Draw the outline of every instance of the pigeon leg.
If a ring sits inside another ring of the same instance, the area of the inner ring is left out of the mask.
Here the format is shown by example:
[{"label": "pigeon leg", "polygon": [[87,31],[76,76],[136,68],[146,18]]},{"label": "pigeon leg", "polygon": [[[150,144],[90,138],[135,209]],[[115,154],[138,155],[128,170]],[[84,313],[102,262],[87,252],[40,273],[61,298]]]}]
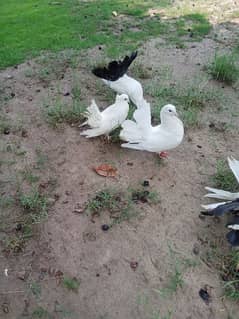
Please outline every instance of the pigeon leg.
[{"label": "pigeon leg", "polygon": [[163,151],[159,153],[159,156],[161,159],[166,158],[168,157],[168,153],[164,151]]},{"label": "pigeon leg", "polygon": [[103,136],[102,137],[104,145],[105,144],[110,144],[111,142],[111,138],[108,134]]}]

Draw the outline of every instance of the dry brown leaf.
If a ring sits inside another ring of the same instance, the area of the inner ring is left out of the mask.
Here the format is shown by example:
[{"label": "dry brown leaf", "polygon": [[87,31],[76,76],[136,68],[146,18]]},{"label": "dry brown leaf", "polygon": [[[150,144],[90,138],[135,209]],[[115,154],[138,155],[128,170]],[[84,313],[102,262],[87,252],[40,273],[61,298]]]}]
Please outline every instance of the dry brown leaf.
[{"label": "dry brown leaf", "polygon": [[115,177],[117,173],[117,169],[108,164],[103,164],[99,166],[94,168],[95,171],[98,175],[106,177]]}]

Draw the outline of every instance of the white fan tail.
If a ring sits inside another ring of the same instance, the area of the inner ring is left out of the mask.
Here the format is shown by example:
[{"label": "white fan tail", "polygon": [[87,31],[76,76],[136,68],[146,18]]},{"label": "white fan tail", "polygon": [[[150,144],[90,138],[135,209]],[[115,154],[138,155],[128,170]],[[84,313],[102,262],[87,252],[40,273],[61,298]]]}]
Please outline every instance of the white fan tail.
[{"label": "white fan tail", "polygon": [[135,120],[138,126],[144,133],[148,132],[151,128],[151,115],[150,102],[149,104],[146,100],[142,100],[142,101],[139,108],[134,112],[133,117]]},{"label": "white fan tail", "polygon": [[206,205],[201,205],[202,208],[208,211],[210,211],[216,208],[221,205],[228,203],[226,202],[220,202],[218,203],[214,203]]},{"label": "white fan tail", "polygon": [[129,141],[140,142],[141,140],[141,133],[136,123],[130,120],[127,120],[123,122],[121,126],[122,126],[122,129],[120,133],[120,139],[124,141]]},{"label": "white fan tail", "polygon": [[214,188],[208,187],[206,187],[204,188],[212,193],[209,193],[207,194],[203,197],[214,198],[226,200],[234,200],[238,198],[239,198],[239,193],[233,193],[226,191]]},{"label": "white fan tail", "polygon": [[95,128],[99,127],[102,119],[102,116],[100,111],[95,101],[96,100],[92,100],[91,104],[87,109],[84,115],[85,115],[87,119],[84,123],[80,125],[80,127],[87,124],[93,128]]},{"label": "white fan tail", "polygon": [[235,158],[231,157],[228,157],[228,162],[229,166],[233,173],[235,177],[236,178],[238,183],[239,183],[239,160],[238,162]]}]

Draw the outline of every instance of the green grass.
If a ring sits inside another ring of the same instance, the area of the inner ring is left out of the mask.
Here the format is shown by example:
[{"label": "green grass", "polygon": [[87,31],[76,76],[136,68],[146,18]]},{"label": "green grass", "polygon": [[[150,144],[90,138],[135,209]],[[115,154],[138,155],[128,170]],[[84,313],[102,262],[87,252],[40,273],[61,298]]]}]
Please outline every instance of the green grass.
[{"label": "green grass", "polygon": [[223,55],[218,55],[216,54],[213,61],[211,63],[208,67],[208,71],[212,76],[214,79],[229,84],[231,84],[237,81],[239,77],[239,69],[236,63],[236,60],[238,60],[238,56],[233,54]]},{"label": "green grass", "polygon": [[23,179],[30,183],[31,184],[38,182],[40,178],[39,176],[35,175],[34,174],[30,168],[26,167],[21,173],[23,177]]},{"label": "green grass", "polygon": [[[117,57],[126,52],[137,48],[142,43],[149,38],[160,36],[165,38],[168,41],[175,41],[175,38],[179,38],[188,34],[187,30],[189,25],[192,30],[191,39],[197,40],[207,34],[210,30],[210,25],[207,18],[203,14],[195,12],[181,17],[177,19],[162,20],[159,15],[150,18],[147,13],[149,8],[169,8],[173,5],[170,0],[159,1],[157,2],[150,0],[145,1],[139,0],[132,1],[120,0],[109,1],[105,0],[82,1],[70,0],[62,0],[59,5],[53,5],[54,1],[50,2],[47,0],[38,1],[32,0],[21,1],[11,0],[7,2],[1,2],[0,7],[0,37],[1,41],[0,56],[0,68],[20,63],[27,59],[38,55],[42,52],[50,51],[55,52],[67,49],[79,50],[91,48],[97,45],[105,45],[108,56],[113,57]],[[43,67],[39,74],[43,80],[54,74],[54,69]],[[111,14],[114,10],[119,14],[116,18]],[[70,61],[75,65],[74,59]]]},{"label": "green grass", "polygon": [[47,201],[46,197],[41,194],[36,190],[32,190],[32,191],[28,193],[24,193],[19,196],[19,201],[20,207],[22,207],[25,213],[27,213],[25,220],[25,224],[30,226],[33,224],[42,222],[47,216]]},{"label": "green grass", "polygon": [[48,156],[42,152],[42,151],[38,146],[35,151],[36,155],[36,163],[34,167],[36,169],[37,169],[41,170],[45,168],[48,160]]},{"label": "green grass", "polygon": [[176,106],[180,114],[180,116],[186,127],[196,127],[200,124],[199,117],[200,112],[206,107],[210,107],[221,106],[223,98],[222,93],[217,90],[213,89],[205,88],[207,82],[203,81],[198,83],[188,84],[187,86],[183,86],[177,83],[173,86],[164,83],[160,84],[152,82],[147,88],[146,86],[146,92],[153,97],[155,102],[152,105],[152,118],[154,123],[158,124],[160,120],[160,113],[161,109],[168,101]]},{"label": "green grass", "polygon": [[[78,98],[73,100],[70,104],[63,103],[61,99],[57,98],[53,103],[49,103],[45,104],[43,110],[46,120],[51,127],[56,128],[63,123],[67,123],[72,124],[81,122],[84,118],[84,113],[86,109],[86,107]],[[74,91],[75,96],[81,92],[78,91]]]},{"label": "green grass", "polygon": [[39,319],[52,319],[53,317],[47,310],[40,306],[38,306],[32,313],[32,318]]},{"label": "green grass", "polygon": [[96,193],[96,194],[93,198],[89,199],[86,205],[86,211],[89,211],[92,215],[92,216],[96,215],[100,216],[104,212],[108,212],[111,222],[110,226],[113,226],[114,224],[118,224],[124,221],[128,221],[133,218],[137,216],[139,213],[136,208],[135,205],[140,202],[150,204],[155,204],[159,202],[158,195],[157,193],[151,190],[145,189],[143,187],[134,189],[130,188],[127,190],[108,189],[104,189]]},{"label": "green grass", "polygon": [[40,285],[39,283],[34,281],[33,283],[32,281],[29,285],[29,288],[33,295],[37,298],[39,298],[41,295],[42,290]]},{"label": "green grass", "polygon": [[63,286],[69,290],[76,292],[78,292],[78,290],[80,286],[80,282],[76,278],[72,278],[64,277],[62,282]]},{"label": "green grass", "polygon": [[172,317],[172,313],[171,311],[167,311],[169,312],[165,315],[162,315],[160,311],[154,311],[151,316],[150,319],[171,319]]},{"label": "green grass", "polygon": [[35,212],[45,210],[46,208],[47,201],[46,200],[38,191],[33,191],[30,193],[21,195],[19,200],[21,205],[26,211]]},{"label": "green grass", "polygon": [[[7,130],[10,130],[11,129],[11,125],[9,119],[8,121],[7,117],[2,114],[0,114],[0,134],[5,134],[3,133]],[[2,112],[1,108],[0,111]]]},{"label": "green grass", "polygon": [[213,232],[213,241],[206,237],[205,242],[209,246],[205,247],[205,252],[201,256],[202,261],[205,262],[208,267],[213,268],[217,270],[222,280],[223,293],[225,297],[234,301],[238,302],[239,300],[239,251],[235,249],[229,251],[222,246],[221,235],[216,236]]},{"label": "green grass", "polygon": [[165,288],[159,289],[155,289],[155,290],[158,294],[164,298],[170,297],[171,296],[175,293],[176,293],[178,289],[183,287],[184,284],[183,275],[186,269],[190,267],[194,267],[198,264],[196,261],[183,257],[178,257],[178,252],[174,251],[169,245],[169,251],[172,264],[173,270],[170,275],[169,280]]},{"label": "green grass", "polygon": [[235,177],[232,172],[228,166],[227,162],[226,162],[223,160],[218,160],[216,164],[216,172],[212,179],[214,185],[213,186],[227,191],[234,192],[239,191],[239,188],[238,183]]}]

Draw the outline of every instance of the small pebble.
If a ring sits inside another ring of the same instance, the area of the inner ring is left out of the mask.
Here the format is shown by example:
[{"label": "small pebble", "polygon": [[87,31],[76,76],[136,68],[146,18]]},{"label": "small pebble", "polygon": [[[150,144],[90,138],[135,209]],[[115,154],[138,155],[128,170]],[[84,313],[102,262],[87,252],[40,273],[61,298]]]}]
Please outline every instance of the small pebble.
[{"label": "small pebble", "polygon": [[212,121],[209,125],[210,128],[214,128],[215,126],[215,125]]},{"label": "small pebble", "polygon": [[144,188],[145,187],[148,187],[149,185],[149,181],[145,180],[143,183]]},{"label": "small pebble", "polygon": [[136,270],[138,266],[138,262],[133,261],[129,263],[131,264],[130,265],[131,269],[133,269],[135,271]]},{"label": "small pebble", "polygon": [[24,128],[21,133],[21,136],[25,138],[28,136],[28,133]]},{"label": "small pebble", "polygon": [[197,145],[197,148],[201,149],[203,147],[201,145]]},{"label": "small pebble", "polygon": [[10,134],[10,130],[7,128],[5,128],[3,132],[6,136],[7,135]]},{"label": "small pebble", "polygon": [[200,254],[199,253],[199,245],[196,243],[195,242],[193,249],[193,253],[196,255]]},{"label": "small pebble", "polygon": [[207,290],[205,289],[200,289],[199,291],[199,295],[207,305],[208,305],[211,300],[211,298]]},{"label": "small pebble", "polygon": [[18,223],[20,224],[17,224],[15,229],[17,230],[15,231],[21,231],[22,229],[22,224]]},{"label": "small pebble", "polygon": [[5,313],[9,313],[9,307],[7,303],[3,303],[2,306],[2,311]]},{"label": "small pebble", "polygon": [[21,271],[17,273],[17,278],[23,281],[26,279],[26,274],[27,276],[26,271]]},{"label": "small pebble", "polygon": [[104,231],[108,231],[109,229],[109,225],[105,224],[104,223],[101,227],[102,230]]}]

